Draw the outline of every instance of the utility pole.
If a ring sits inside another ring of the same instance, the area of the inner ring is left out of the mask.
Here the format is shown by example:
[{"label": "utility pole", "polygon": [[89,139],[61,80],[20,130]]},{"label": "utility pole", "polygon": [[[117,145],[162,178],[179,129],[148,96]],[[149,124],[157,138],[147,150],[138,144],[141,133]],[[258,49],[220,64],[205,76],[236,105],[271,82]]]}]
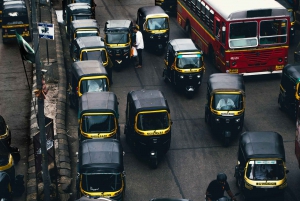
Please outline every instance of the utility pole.
[{"label": "utility pole", "polygon": [[37,19],[36,0],[32,0],[31,3],[32,18],[32,22],[33,30],[32,28],[33,36],[33,43],[35,51],[35,62],[36,70],[37,88],[40,92],[41,96],[38,96],[38,119],[40,135],[41,150],[42,160],[42,175],[44,186],[44,201],[50,201],[50,181],[48,167],[48,160],[46,144],[45,124],[44,107],[44,98],[42,94],[42,77],[43,75],[41,69],[41,65],[39,51],[38,46],[39,48],[39,36]]}]

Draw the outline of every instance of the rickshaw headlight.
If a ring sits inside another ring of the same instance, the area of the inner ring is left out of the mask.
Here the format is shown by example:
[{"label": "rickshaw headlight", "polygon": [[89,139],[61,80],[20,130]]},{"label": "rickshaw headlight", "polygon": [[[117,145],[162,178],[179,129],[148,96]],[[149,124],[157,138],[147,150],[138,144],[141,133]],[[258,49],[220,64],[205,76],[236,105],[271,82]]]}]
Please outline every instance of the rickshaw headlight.
[{"label": "rickshaw headlight", "polygon": [[200,73],[198,76],[197,74],[197,78],[201,78],[201,77]]},{"label": "rickshaw headlight", "polygon": [[219,118],[215,118],[216,123],[217,122],[220,122],[220,119]]},{"label": "rickshaw headlight", "polygon": [[292,26],[291,28],[292,32],[294,29]]},{"label": "rickshaw headlight", "polygon": [[150,39],[153,39],[155,37],[152,35],[150,35]]},{"label": "rickshaw headlight", "polygon": [[179,76],[180,79],[184,79],[184,76],[182,75]]},{"label": "rickshaw headlight", "polygon": [[111,49],[107,49],[108,54],[111,54],[112,52],[112,50]]},{"label": "rickshaw headlight", "polygon": [[168,34],[165,34],[164,37],[167,38],[168,38]]},{"label": "rickshaw headlight", "polygon": [[234,120],[236,121],[234,122],[239,123],[240,122],[240,118],[238,118]]}]

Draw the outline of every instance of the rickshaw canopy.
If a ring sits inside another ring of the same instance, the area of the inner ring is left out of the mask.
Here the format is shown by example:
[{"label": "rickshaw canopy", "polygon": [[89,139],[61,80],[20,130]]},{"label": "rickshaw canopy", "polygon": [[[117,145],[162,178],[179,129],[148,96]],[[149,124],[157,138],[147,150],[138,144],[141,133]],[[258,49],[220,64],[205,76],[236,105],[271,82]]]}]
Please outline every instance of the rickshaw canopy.
[{"label": "rickshaw canopy", "polygon": [[82,141],[79,146],[79,173],[118,173],[123,172],[124,168],[123,163],[123,152],[122,147],[119,141],[115,139],[111,139],[107,138],[108,139],[90,139]]},{"label": "rickshaw canopy", "polygon": [[177,52],[191,52],[200,51],[195,45],[191,39],[187,38],[183,39],[173,39],[169,41],[172,46],[174,51]]},{"label": "rickshaw canopy", "polygon": [[283,69],[283,76],[288,76],[290,80],[291,79],[295,84],[298,84],[300,81],[300,65],[298,64],[287,64]]},{"label": "rickshaw canopy", "polygon": [[239,141],[239,156],[243,156],[245,161],[248,161],[249,159],[256,158],[279,158],[285,161],[285,152],[284,148],[283,139],[281,135],[276,132],[264,131],[260,132],[245,132],[240,136]]},{"label": "rickshaw canopy", "polygon": [[80,50],[83,49],[88,49],[101,48],[105,48],[104,40],[99,36],[89,36],[87,37],[80,37],[76,39],[76,41]]},{"label": "rickshaw canopy", "polygon": [[115,32],[116,30],[118,31],[131,32],[132,26],[132,22],[129,20],[109,20],[105,23],[105,27],[104,31],[107,32],[111,32],[111,31]]},{"label": "rickshaw canopy", "polygon": [[79,102],[79,114],[80,118],[84,113],[110,112],[113,113],[116,117],[117,118],[119,117],[118,110],[118,103],[116,95],[112,92],[104,91],[106,92],[87,92],[82,95]]},{"label": "rickshaw canopy", "polygon": [[128,93],[128,97],[131,97],[134,103],[136,113],[143,111],[154,110],[168,110],[166,111],[170,112],[170,110],[166,99],[163,94],[160,90],[149,90],[144,89],[140,90],[132,91]]},{"label": "rickshaw canopy", "polygon": [[242,75],[236,74],[219,73],[215,73],[211,75],[210,76],[208,82],[208,86],[207,86],[210,93],[214,92],[215,91],[222,91],[226,90],[235,91],[240,91],[243,93],[245,93],[245,87]]},{"label": "rickshaw canopy", "polygon": [[79,20],[73,20],[72,22],[72,26],[73,30],[81,29],[86,28],[97,28],[98,30],[98,25],[96,20],[94,19],[83,19]]},{"label": "rickshaw canopy", "polygon": [[169,18],[169,17],[165,12],[160,6],[144,6],[146,7],[142,7],[138,9],[138,13],[141,13],[144,17],[148,18],[160,16],[160,17],[164,17]]},{"label": "rickshaw canopy", "polygon": [[91,15],[91,8],[90,4],[86,3],[70,3],[72,4],[68,4],[68,7],[72,14],[70,15],[77,14],[88,14],[90,13]]},{"label": "rickshaw canopy", "polygon": [[95,60],[86,60],[84,61],[77,61],[72,63],[72,71],[74,75],[78,80],[82,78],[83,77],[96,76],[103,75],[107,76],[107,72],[104,66],[101,61]]}]

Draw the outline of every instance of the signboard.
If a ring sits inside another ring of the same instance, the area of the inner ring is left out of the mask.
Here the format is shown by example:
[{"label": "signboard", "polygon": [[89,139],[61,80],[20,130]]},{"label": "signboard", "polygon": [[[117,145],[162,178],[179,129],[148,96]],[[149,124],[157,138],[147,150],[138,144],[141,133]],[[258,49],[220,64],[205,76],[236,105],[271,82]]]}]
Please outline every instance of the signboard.
[{"label": "signboard", "polygon": [[42,23],[38,23],[39,37],[40,38],[42,38],[54,40],[54,24]]}]

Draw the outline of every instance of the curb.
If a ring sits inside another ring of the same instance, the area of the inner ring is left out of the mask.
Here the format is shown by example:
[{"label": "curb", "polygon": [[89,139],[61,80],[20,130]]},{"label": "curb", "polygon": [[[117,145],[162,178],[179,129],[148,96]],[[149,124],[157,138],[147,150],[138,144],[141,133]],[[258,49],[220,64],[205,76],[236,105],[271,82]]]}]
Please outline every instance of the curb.
[{"label": "curb", "polygon": [[[53,69],[58,71],[58,95],[56,105],[56,115],[55,117],[56,127],[53,128],[56,130],[56,135],[54,136],[55,144],[55,154],[59,180],[58,183],[59,188],[60,200],[68,200],[70,196],[69,192],[68,192],[72,181],[68,139],[67,135],[65,122],[66,92],[66,72],[64,66],[63,50],[62,45],[62,41],[59,26],[56,15],[55,11],[52,7],[52,21],[55,27],[54,32],[56,49],[57,59],[57,69]],[[33,91],[32,92],[32,101],[30,123],[30,139],[28,151],[28,169],[27,190],[26,201],[36,201],[38,200],[37,196],[38,188],[36,181],[35,168],[34,149],[33,144],[33,136],[39,131],[37,122],[36,113],[37,109],[35,110],[37,100]],[[36,89],[36,69],[33,72],[33,82],[32,89]]]}]

